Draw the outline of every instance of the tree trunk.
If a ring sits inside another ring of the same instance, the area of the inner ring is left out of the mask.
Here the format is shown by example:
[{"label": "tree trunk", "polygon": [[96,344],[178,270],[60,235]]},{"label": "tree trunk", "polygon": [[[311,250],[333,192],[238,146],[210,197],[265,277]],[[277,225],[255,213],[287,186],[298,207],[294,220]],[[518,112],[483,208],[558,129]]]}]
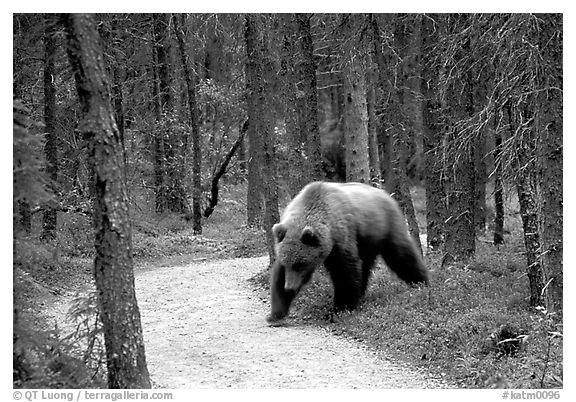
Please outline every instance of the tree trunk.
[{"label": "tree trunk", "polygon": [[487,178],[485,157],[486,153],[486,143],[484,132],[483,132],[474,139],[474,166],[475,176],[474,181],[475,189],[474,193],[475,203],[475,213],[474,222],[477,233],[484,234],[486,230],[486,186]]},{"label": "tree trunk", "polygon": [[547,310],[562,314],[563,296],[563,178],[563,73],[562,65],[563,55],[563,27],[562,14],[546,14],[537,16],[542,20],[542,28],[539,35],[539,43],[545,65],[540,71],[539,87],[547,89],[538,93],[537,100],[539,111],[535,122],[537,133],[537,151],[541,204],[540,210],[541,260],[547,283]]},{"label": "tree trunk", "polygon": [[[389,58],[384,56],[382,38],[377,18],[373,13],[369,15],[371,29],[372,46],[374,53],[374,61],[377,66],[377,84],[376,86],[378,90],[375,94],[375,103],[377,108],[381,109],[385,108],[383,96],[379,94],[392,94],[393,90],[388,84],[388,70]],[[388,192],[393,192],[392,167],[393,154],[392,145],[392,135],[386,127],[382,112],[375,120],[375,125],[376,135],[380,144],[379,157],[380,164],[379,168],[381,181]]]},{"label": "tree trunk", "polygon": [[461,262],[466,263],[474,256],[475,250],[475,231],[473,205],[474,205],[474,163],[471,149],[461,151],[459,158],[461,159],[455,162],[453,169],[449,169],[446,183],[448,210],[448,217],[445,223],[445,256],[442,263],[442,267],[448,265],[454,262]]},{"label": "tree trunk", "polygon": [[[442,267],[455,262],[467,263],[475,254],[475,209],[476,205],[475,194],[475,178],[474,147],[471,141],[467,141],[462,147],[454,147],[451,153],[449,163],[453,166],[447,169],[446,182],[447,205],[448,209],[445,224],[445,255],[442,262]],[[470,72],[464,74],[460,82],[456,82],[446,91],[451,97],[446,100],[446,115],[449,119],[448,138],[448,143],[453,145],[458,144],[461,135],[460,128],[456,123],[460,120],[468,119],[473,116],[474,110],[473,94],[474,88],[474,76]],[[469,38],[455,57],[460,60],[471,52],[471,44]],[[454,18],[466,19],[470,16],[462,15]],[[468,24],[466,20],[462,24]]]},{"label": "tree trunk", "polygon": [[[515,178],[520,207],[520,213],[523,224],[523,230],[527,264],[527,275],[529,280],[530,298],[530,306],[534,307],[543,305],[542,289],[544,285],[540,257],[541,249],[540,238],[538,230],[538,212],[537,208],[534,158],[535,150],[535,139],[532,132],[528,132],[525,139],[523,138],[513,160],[513,168],[516,173]],[[520,121],[527,121],[531,118],[528,111],[532,108],[527,106],[524,112],[508,104],[505,107],[512,136],[516,132]],[[526,115],[520,117],[521,112]]]},{"label": "tree trunk", "polygon": [[394,49],[399,58],[396,67],[397,85],[395,93],[395,98],[392,104],[393,109],[399,120],[395,127],[392,146],[393,154],[392,161],[393,175],[392,179],[393,185],[393,192],[407,218],[410,233],[422,254],[422,247],[419,235],[419,230],[409,186],[409,182],[406,172],[409,149],[408,141],[409,137],[405,127],[409,126],[406,118],[407,100],[408,96],[406,59],[407,45],[405,25],[398,16],[395,21],[394,42]]},{"label": "tree trunk", "polygon": [[494,190],[495,212],[494,225],[493,244],[497,246],[504,244],[504,212],[503,189],[503,184],[502,180],[503,174],[503,161],[501,160],[502,150],[502,133],[495,126],[494,135],[494,139],[495,143],[494,154],[495,167],[494,172]]},{"label": "tree trunk", "polygon": [[304,138],[306,139],[306,158],[307,164],[306,168],[308,181],[314,181],[319,180],[323,177],[321,148],[318,121],[318,102],[316,72],[317,68],[314,58],[314,48],[310,22],[311,14],[295,14],[295,19],[298,26],[297,34],[299,39],[301,57],[301,61],[298,70],[301,84],[301,88],[297,93],[303,96],[300,109],[300,129]]},{"label": "tree trunk", "polygon": [[[157,162],[164,161],[164,169],[158,168],[165,176],[162,181],[165,185],[164,191],[160,190],[160,194],[164,194],[166,207],[173,212],[187,215],[189,211],[186,194],[183,186],[185,170],[184,168],[185,148],[182,146],[183,142],[173,124],[174,114],[173,97],[171,87],[170,67],[169,24],[170,14],[154,14],[154,25],[159,81],[159,94],[162,113],[159,133],[161,137],[157,140],[159,145]],[[162,159],[162,149],[164,154]]]},{"label": "tree trunk", "polygon": [[95,22],[90,14],[64,14],[62,18],[67,32],[69,58],[80,90],[78,94],[84,119],[80,125],[80,130],[88,140],[89,153],[89,163],[94,174],[94,209],[93,220],[95,231],[95,281],[104,330],[107,363],[108,383],[109,388],[151,388],[146,362],[140,315],[135,294],[130,221],[126,189],[122,169],[122,151],[110,97],[110,88]]},{"label": "tree trunk", "polygon": [[297,72],[297,61],[301,56],[299,50],[298,29],[294,14],[287,14],[282,17],[283,31],[283,41],[281,51],[281,73],[283,90],[282,93],[282,98],[284,105],[284,120],[288,143],[287,157],[287,161],[289,168],[286,173],[290,195],[293,198],[305,185],[309,180],[309,172],[306,172],[305,152],[306,144],[306,135],[300,129],[300,125],[302,110],[302,99],[297,97],[298,90],[297,86],[300,78]]},{"label": "tree trunk", "polygon": [[184,77],[186,82],[190,117],[190,125],[192,133],[192,149],[193,153],[192,170],[193,194],[192,210],[193,228],[193,234],[202,234],[201,199],[202,194],[201,181],[201,152],[200,127],[197,102],[196,97],[196,88],[197,78],[195,69],[191,68],[187,58],[187,54],[185,49],[186,37],[185,29],[186,23],[185,15],[182,14],[178,15],[174,15],[175,30],[178,41]]},{"label": "tree trunk", "polygon": [[[155,209],[156,213],[163,213],[167,208],[167,187],[165,169],[166,171],[165,150],[165,138],[163,130],[156,126],[152,134],[153,140],[154,189],[155,197]],[[157,27],[158,23],[157,18],[153,17],[153,31],[154,43],[152,49],[152,54],[153,58],[152,63],[152,98],[154,116],[158,125],[162,119],[163,113],[163,108],[160,93],[160,85],[159,70],[160,60],[165,59],[164,50],[160,44],[162,39],[161,34],[162,31],[161,26]]]},{"label": "tree trunk", "polygon": [[540,242],[538,232],[538,216],[533,184],[529,172],[519,173],[516,184],[519,199],[520,209],[520,213],[523,224],[524,241],[526,250],[527,267],[527,273],[529,281],[530,297],[530,306],[534,307],[543,305],[542,289],[543,285],[542,269],[539,257],[540,253]]},{"label": "tree trunk", "polygon": [[123,103],[122,86],[121,69],[116,63],[112,68],[113,84],[112,88],[112,92],[115,114],[115,118],[120,138],[120,142],[122,150],[124,166],[126,166],[127,162],[127,157],[126,153],[124,131],[125,131],[124,108]]},{"label": "tree trunk", "polygon": [[[31,232],[31,208],[30,203],[26,200],[18,200],[18,209],[20,216],[20,224],[27,234]],[[13,97],[14,101],[20,101],[23,97],[22,89],[23,85],[23,78],[21,74],[16,74],[13,80]],[[14,52],[13,61],[13,72],[22,71],[22,57],[20,54],[21,50],[19,45],[16,41],[13,48]],[[16,122],[16,115],[13,120]]]},{"label": "tree trunk", "polygon": [[[47,164],[46,169],[47,175],[51,181],[51,185],[57,196],[56,188],[58,177],[58,153],[56,127],[56,88],[54,83],[55,73],[54,59],[56,50],[56,44],[54,22],[49,18],[46,22],[46,26],[44,34],[44,47],[45,51],[44,60],[44,118],[46,137],[44,149]],[[56,238],[57,220],[57,211],[48,205],[46,205],[43,215],[43,221],[41,239],[46,240],[52,240]]]},{"label": "tree trunk", "polygon": [[369,154],[370,176],[371,183],[372,182],[380,183],[380,163],[378,139],[377,131],[378,125],[375,109],[376,107],[376,102],[375,87],[377,84],[377,78],[372,70],[369,75],[369,88],[367,94],[368,131],[369,141]]},{"label": "tree trunk", "polygon": [[443,242],[446,207],[443,174],[443,169],[440,150],[442,141],[440,118],[440,105],[436,97],[437,75],[431,68],[433,54],[432,49],[438,40],[437,27],[435,27],[435,20],[437,16],[432,14],[422,17],[422,43],[424,58],[422,62],[423,66],[421,87],[423,92],[423,116],[425,165],[424,174],[426,186],[426,204],[427,246],[433,250],[439,249]]},{"label": "tree trunk", "polygon": [[410,28],[410,33],[406,58],[407,60],[407,68],[406,85],[408,89],[407,97],[409,114],[407,119],[409,119],[411,154],[408,165],[406,169],[410,178],[414,178],[419,182],[424,179],[423,165],[424,159],[424,132],[423,99],[417,95],[422,93],[422,59],[423,55],[422,48],[422,27],[421,20],[424,16],[420,15],[408,14],[406,23]]},{"label": "tree trunk", "polygon": [[260,170],[260,179],[262,183],[260,199],[264,201],[264,214],[261,221],[266,234],[271,265],[274,260],[274,241],[271,229],[273,224],[279,222],[278,201],[278,192],[276,178],[274,144],[274,120],[273,111],[271,107],[272,101],[271,87],[274,71],[269,61],[264,57],[269,51],[267,34],[268,30],[262,15],[246,15],[246,49],[248,54],[247,81],[249,86],[248,97],[248,117],[249,121],[248,132],[259,138],[255,148],[251,145],[251,158],[257,159],[260,166],[266,166],[266,174]]},{"label": "tree trunk", "polygon": [[289,140],[288,161],[290,168],[287,173],[291,196],[296,195],[308,182],[321,179],[323,175],[322,168],[322,160],[318,122],[318,105],[317,96],[316,65],[313,54],[313,46],[309,14],[288,14],[283,17],[282,22],[284,26],[281,56],[281,66],[283,90],[284,116],[287,134]]},{"label": "tree trunk", "polygon": [[20,218],[20,223],[25,232],[29,234],[31,231],[31,215],[32,217],[30,204],[26,201],[22,200],[19,200],[18,203]]},{"label": "tree trunk", "polygon": [[248,166],[247,218],[248,226],[261,226],[262,221],[263,199],[260,190],[263,185],[263,181],[261,169],[260,151],[262,148],[262,140],[258,131],[258,124],[259,112],[257,99],[261,96],[259,93],[259,62],[257,24],[255,20],[259,16],[253,15],[246,15],[245,24],[245,34],[247,58],[246,75],[248,98],[247,106],[248,122],[249,157]]},{"label": "tree trunk", "polygon": [[[278,189],[276,169],[276,159],[274,149],[274,143],[275,139],[274,134],[274,122],[272,109],[266,106],[272,104],[272,95],[269,91],[269,89],[265,89],[266,94],[265,101],[262,105],[263,116],[264,120],[262,137],[263,141],[263,166],[266,166],[266,172],[263,176],[264,188],[264,214],[263,221],[266,234],[269,256],[270,266],[275,261],[275,243],[272,231],[272,226],[280,221],[278,201]],[[262,84],[269,88],[271,87],[264,82]],[[267,78],[271,78],[270,73]]]},{"label": "tree trunk", "polygon": [[353,31],[360,21],[358,15],[346,15],[345,20],[345,30],[349,35],[343,47],[344,55],[342,69],[343,73],[344,103],[346,178],[347,182],[355,182],[370,183],[370,171],[368,153],[369,148],[366,79],[366,62],[361,43],[353,43]]},{"label": "tree trunk", "polygon": [[122,147],[124,164],[126,167],[127,161],[124,134],[125,128],[123,84],[126,80],[124,69],[126,65],[126,61],[123,56],[125,50],[118,48],[118,42],[123,43],[122,30],[118,28],[118,20],[114,14],[108,14],[107,19],[100,24],[99,31],[103,40],[104,52],[112,56],[108,68],[109,73],[112,80],[112,99],[115,115],[115,119],[120,137],[120,142]]}]

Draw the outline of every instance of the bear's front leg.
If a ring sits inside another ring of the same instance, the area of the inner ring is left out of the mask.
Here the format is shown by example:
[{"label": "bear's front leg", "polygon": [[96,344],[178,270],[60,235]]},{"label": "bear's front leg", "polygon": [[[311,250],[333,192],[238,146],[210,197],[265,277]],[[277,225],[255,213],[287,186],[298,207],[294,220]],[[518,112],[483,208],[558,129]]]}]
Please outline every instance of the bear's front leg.
[{"label": "bear's front leg", "polygon": [[266,318],[267,322],[272,325],[277,325],[281,323],[284,318],[288,315],[290,305],[295,296],[295,292],[289,292],[285,290],[285,269],[283,265],[276,263],[275,262],[271,269],[271,279],[270,283],[271,293],[271,313]]},{"label": "bear's front leg", "polygon": [[334,308],[336,313],[345,310],[352,310],[356,308],[362,296],[362,284],[363,280],[362,269],[362,263],[356,253],[350,250],[337,249],[335,248],[325,262],[325,266],[330,274],[333,283],[334,291]]}]

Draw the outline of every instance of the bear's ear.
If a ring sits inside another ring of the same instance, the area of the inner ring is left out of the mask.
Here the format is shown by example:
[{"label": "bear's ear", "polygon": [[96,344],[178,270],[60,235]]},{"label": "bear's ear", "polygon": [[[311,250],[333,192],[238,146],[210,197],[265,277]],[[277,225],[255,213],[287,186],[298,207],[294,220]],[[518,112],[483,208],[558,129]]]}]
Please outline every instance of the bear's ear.
[{"label": "bear's ear", "polygon": [[287,228],[283,225],[280,223],[278,223],[273,226],[272,231],[278,243],[280,243],[284,238],[286,234],[287,230]]},{"label": "bear's ear", "polygon": [[320,245],[320,240],[318,236],[313,230],[311,227],[307,226],[302,230],[301,240],[303,244],[311,246],[316,247]]}]

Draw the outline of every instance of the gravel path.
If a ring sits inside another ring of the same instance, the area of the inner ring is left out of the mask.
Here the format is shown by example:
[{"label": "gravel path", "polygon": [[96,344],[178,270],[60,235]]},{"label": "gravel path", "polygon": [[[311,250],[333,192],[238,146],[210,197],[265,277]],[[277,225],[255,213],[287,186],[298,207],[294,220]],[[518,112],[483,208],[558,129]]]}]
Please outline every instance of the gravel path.
[{"label": "gravel path", "polygon": [[155,387],[179,388],[445,388],[446,384],[406,365],[384,359],[360,344],[333,335],[322,329],[309,326],[268,327],[264,319],[269,307],[252,290],[247,280],[265,267],[267,258],[248,258],[195,263],[185,266],[156,268],[136,274],[136,288],[142,318],[148,366]]}]

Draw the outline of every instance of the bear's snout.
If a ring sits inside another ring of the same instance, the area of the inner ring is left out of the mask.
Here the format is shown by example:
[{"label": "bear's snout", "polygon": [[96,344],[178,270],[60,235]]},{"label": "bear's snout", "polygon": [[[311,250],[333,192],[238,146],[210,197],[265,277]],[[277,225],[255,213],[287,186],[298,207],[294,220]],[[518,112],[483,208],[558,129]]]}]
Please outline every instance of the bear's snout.
[{"label": "bear's snout", "polygon": [[294,272],[288,271],[285,276],[284,290],[286,294],[293,297],[297,294],[300,289],[302,285],[302,278],[298,274]]}]

